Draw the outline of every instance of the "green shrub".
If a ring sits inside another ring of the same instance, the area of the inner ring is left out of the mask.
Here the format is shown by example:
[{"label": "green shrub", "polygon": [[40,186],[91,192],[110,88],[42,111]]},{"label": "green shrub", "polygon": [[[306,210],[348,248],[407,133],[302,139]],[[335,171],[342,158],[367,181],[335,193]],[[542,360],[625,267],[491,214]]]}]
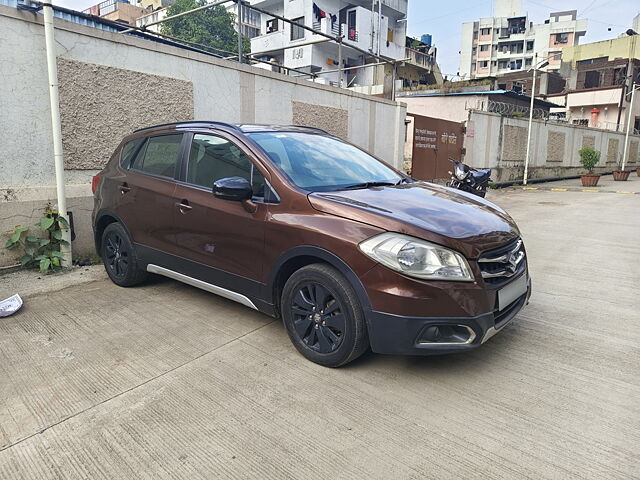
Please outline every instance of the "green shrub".
[{"label": "green shrub", "polygon": [[578,152],[581,158],[580,160],[582,164],[589,174],[593,173],[593,169],[600,159],[600,152],[592,148],[587,147],[582,149]]},{"label": "green shrub", "polygon": [[30,235],[30,227],[16,226],[14,231],[10,236],[5,246],[6,249],[16,249],[21,248],[24,253],[20,260],[21,265],[26,267],[33,266],[38,266],[42,273],[46,273],[51,270],[56,271],[60,270],[63,257],[60,246],[69,244],[62,237],[62,231],[69,229],[69,225],[63,217],[58,216],[58,212],[54,210],[48,205],[42,218],[35,226],[45,233],[45,237],[39,237],[34,235]]}]

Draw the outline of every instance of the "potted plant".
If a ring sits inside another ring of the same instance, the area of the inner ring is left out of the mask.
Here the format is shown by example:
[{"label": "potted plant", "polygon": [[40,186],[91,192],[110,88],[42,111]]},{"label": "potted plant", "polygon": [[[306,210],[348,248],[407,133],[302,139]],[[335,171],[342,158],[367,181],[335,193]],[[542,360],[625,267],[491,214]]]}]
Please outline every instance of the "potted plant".
[{"label": "potted plant", "polygon": [[600,152],[592,148],[587,147],[580,150],[579,149],[580,161],[587,171],[587,174],[581,176],[581,181],[583,186],[588,187],[596,186],[599,180],[600,176],[599,174],[594,174],[593,169],[600,159]]},{"label": "potted plant", "polygon": [[615,181],[624,181],[628,180],[631,171],[622,169],[622,165],[621,161],[618,165],[618,169],[617,169],[612,172],[614,180]]}]

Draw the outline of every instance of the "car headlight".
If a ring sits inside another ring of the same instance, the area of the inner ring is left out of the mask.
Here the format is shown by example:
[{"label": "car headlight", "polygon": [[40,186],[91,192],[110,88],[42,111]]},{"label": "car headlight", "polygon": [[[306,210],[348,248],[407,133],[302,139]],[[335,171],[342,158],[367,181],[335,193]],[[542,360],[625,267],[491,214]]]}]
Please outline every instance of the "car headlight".
[{"label": "car headlight", "polygon": [[396,233],[387,232],[372,237],[360,243],[359,248],[364,254],[387,267],[410,276],[422,279],[460,281],[473,281],[471,270],[465,258],[459,253],[447,248],[440,246],[409,236]]},{"label": "car headlight", "polygon": [[464,180],[467,176],[467,172],[462,165],[459,164],[455,166],[455,176],[460,180]]}]

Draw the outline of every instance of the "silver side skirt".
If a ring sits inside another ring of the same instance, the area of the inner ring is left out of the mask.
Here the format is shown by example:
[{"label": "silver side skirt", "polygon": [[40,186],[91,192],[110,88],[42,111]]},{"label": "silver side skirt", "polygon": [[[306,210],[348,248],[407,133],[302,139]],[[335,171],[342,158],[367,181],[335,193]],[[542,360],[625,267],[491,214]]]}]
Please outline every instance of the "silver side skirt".
[{"label": "silver side skirt", "polygon": [[147,271],[152,273],[161,275],[181,282],[204,290],[234,301],[253,309],[258,310],[254,303],[247,297],[243,295],[203,281],[194,278],[150,263],[147,267]]}]

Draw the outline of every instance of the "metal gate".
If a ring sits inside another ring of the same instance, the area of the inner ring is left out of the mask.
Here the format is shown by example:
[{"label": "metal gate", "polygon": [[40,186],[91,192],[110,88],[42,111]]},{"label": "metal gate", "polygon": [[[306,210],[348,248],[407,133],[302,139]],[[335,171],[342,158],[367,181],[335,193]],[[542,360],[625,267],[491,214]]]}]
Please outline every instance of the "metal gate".
[{"label": "metal gate", "polygon": [[413,114],[409,114],[414,120],[412,159],[412,178],[431,181],[439,179],[448,179],[452,165],[448,159],[453,158],[461,160],[463,152],[464,125],[461,123]]}]

